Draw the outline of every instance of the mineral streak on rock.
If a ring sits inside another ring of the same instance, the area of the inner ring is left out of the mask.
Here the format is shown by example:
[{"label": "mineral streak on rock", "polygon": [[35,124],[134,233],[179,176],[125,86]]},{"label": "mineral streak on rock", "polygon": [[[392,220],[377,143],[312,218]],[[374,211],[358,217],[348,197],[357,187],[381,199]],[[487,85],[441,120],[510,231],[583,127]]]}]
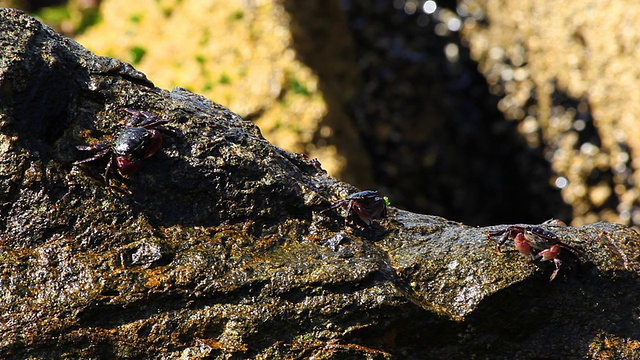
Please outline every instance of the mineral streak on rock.
[{"label": "mineral streak on rock", "polygon": [[[184,89],[160,90],[130,65],[91,53],[19,11],[0,8],[0,358],[346,358],[453,358],[457,357],[518,358],[548,357],[581,358],[612,350],[624,355],[640,338],[638,323],[638,234],[626,227],[606,223],[557,229],[557,235],[585,252],[581,271],[549,284],[550,267],[535,264],[513,252],[498,254],[486,228],[467,227],[445,219],[390,208],[388,217],[365,227],[357,218],[345,225],[340,213],[322,210],[357,190],[328,176],[313,160],[281,150],[265,141],[257,127],[218,104]],[[82,155],[74,146],[108,140],[122,125],[122,108],[143,110],[169,121],[165,126],[174,133],[159,152],[147,159],[138,173],[104,181],[100,162],[72,166]]]}]

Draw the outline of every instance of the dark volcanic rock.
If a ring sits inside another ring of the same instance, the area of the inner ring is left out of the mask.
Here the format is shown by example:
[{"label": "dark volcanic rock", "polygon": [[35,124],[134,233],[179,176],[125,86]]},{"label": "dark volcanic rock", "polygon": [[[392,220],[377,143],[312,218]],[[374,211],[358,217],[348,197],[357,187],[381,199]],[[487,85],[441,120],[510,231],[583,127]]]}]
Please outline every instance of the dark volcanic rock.
[{"label": "dark volcanic rock", "polygon": [[[604,223],[577,228],[548,227],[565,241],[583,250],[580,269],[549,283],[553,264],[535,264],[511,251],[501,255],[486,230],[391,208],[388,218],[367,227],[352,218],[346,227],[338,211],[325,211],[332,201],[357,190],[328,176],[315,161],[277,149],[262,138],[257,128],[218,104],[179,88],[169,92],[158,88],[128,64],[94,55],[19,11],[0,8],[0,358],[352,358],[530,358],[539,357],[572,358],[629,353],[640,339],[638,320],[638,233],[626,227]],[[106,182],[102,176],[108,157],[77,166],[72,163],[91,155],[76,150],[76,146],[110,140],[130,115],[122,109],[145,110],[169,122],[163,126],[165,147],[144,162],[139,172],[124,178],[113,171]]]}]

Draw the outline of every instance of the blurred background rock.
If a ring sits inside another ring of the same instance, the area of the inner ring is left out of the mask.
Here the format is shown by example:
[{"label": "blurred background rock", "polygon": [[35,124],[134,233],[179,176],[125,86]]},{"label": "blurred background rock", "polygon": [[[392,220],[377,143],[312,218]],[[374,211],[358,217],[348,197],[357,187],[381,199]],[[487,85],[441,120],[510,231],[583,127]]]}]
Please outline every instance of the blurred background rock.
[{"label": "blurred background rock", "polygon": [[394,205],[416,212],[433,214],[475,225],[499,223],[541,222],[553,216],[577,225],[603,220],[639,225],[640,137],[640,69],[635,65],[640,42],[640,6],[632,2],[493,0],[428,1],[420,0],[255,0],[167,1],[81,0],[40,2],[0,0],[0,5],[23,8],[99,55],[116,57],[133,64],[161,88],[183,87],[208,97],[259,125],[266,139],[286,150],[318,158],[328,172],[361,188],[376,188],[390,197]]}]

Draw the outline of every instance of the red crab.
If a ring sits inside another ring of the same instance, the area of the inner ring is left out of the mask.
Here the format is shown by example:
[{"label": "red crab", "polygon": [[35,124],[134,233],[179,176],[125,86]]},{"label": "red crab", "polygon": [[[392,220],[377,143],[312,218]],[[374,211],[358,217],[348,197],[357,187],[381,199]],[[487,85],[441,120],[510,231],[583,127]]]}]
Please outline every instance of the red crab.
[{"label": "red crab", "polygon": [[377,191],[371,190],[367,190],[355,193],[348,196],[344,199],[334,201],[329,209],[323,210],[326,211],[340,207],[344,208],[346,210],[345,223],[346,224],[348,218],[353,214],[357,214],[360,219],[367,225],[370,226],[374,219],[380,219],[385,217],[387,212],[387,207],[389,204],[389,199],[385,196],[380,196]]},{"label": "red crab", "polygon": [[128,175],[134,173],[139,170],[143,160],[150,157],[162,148],[162,134],[155,128],[168,122],[167,120],[157,120],[156,117],[144,111],[136,111],[128,109],[123,109],[132,115],[125,128],[117,133],[113,139],[109,141],[102,142],[92,146],[77,145],[78,150],[98,152],[93,156],[86,159],[73,162],[77,165],[93,161],[104,157],[111,153],[111,157],[107,163],[104,174],[106,180],[113,162],[121,175]]},{"label": "red crab", "polygon": [[[501,236],[498,245],[498,251],[502,252],[501,246],[509,239],[514,240],[514,245],[519,252],[533,260],[537,260],[544,261],[553,260],[555,268],[550,278],[550,281],[554,280],[558,274],[564,261],[570,260],[579,263],[580,251],[574,247],[562,242],[556,234],[551,231],[532,225],[512,225],[502,230],[489,231],[490,237]],[[553,219],[545,222],[544,225],[567,226],[562,221]]]}]

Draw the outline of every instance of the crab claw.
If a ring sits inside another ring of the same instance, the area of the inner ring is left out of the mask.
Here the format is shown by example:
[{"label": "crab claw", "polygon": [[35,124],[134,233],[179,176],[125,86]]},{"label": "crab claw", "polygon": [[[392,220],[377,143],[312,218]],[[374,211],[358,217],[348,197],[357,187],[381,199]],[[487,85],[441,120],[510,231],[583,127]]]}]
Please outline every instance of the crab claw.
[{"label": "crab claw", "polygon": [[561,261],[557,259],[557,257],[561,250],[561,246],[557,245],[553,245],[547,249],[543,250],[538,253],[539,256],[541,256],[541,261],[545,261],[553,259],[556,264],[557,267],[558,265],[556,261]]},{"label": "crab claw", "polygon": [[516,248],[519,252],[533,260],[535,259],[535,255],[524,234],[523,233],[519,233],[515,236],[514,240],[514,244]]},{"label": "crab claw", "polygon": [[549,248],[541,251],[537,254],[541,257],[541,261],[554,260],[555,269],[550,277],[549,281],[553,281],[556,277],[560,269],[562,262],[558,257],[558,256],[562,248],[558,245],[554,245]]},{"label": "crab claw", "polygon": [[120,156],[115,159],[118,171],[123,175],[128,175],[134,173],[139,170],[140,167],[142,163],[141,161],[132,161],[123,156]]}]

